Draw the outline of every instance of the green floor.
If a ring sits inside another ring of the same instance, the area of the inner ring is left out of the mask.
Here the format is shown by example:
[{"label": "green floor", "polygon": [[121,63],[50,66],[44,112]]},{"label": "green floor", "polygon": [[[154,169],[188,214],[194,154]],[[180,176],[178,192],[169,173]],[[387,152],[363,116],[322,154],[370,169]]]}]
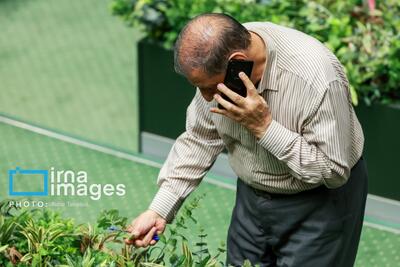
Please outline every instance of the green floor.
[{"label": "green floor", "polygon": [[[44,198],[49,202],[56,201],[60,202],[67,201],[78,203],[87,203],[89,207],[66,207],[57,209],[65,216],[75,218],[80,222],[95,221],[98,213],[103,209],[119,209],[122,214],[132,219],[147,208],[157,189],[156,180],[158,169],[77,146],[43,136],[0,123],[0,135],[1,139],[0,146],[0,172],[1,176],[0,200],[8,196],[8,179],[7,174],[8,170],[18,167],[25,169],[44,169],[48,170],[52,167],[57,170],[87,171],[88,177],[88,183],[104,184],[109,183],[116,184],[123,183],[126,187],[126,193],[124,197],[110,196],[104,196],[99,200],[92,200],[88,197],[50,197]],[[207,230],[212,249],[219,245],[219,240],[223,240],[227,229],[227,224],[230,218],[230,213],[234,198],[234,191],[218,188],[210,184],[204,183],[195,194],[207,193],[207,197],[202,203],[203,208],[197,210],[195,216],[201,218],[200,222]],[[26,188],[34,188],[37,184],[33,182],[26,184]],[[34,197],[33,200],[43,200],[43,197]]]},{"label": "green floor", "polygon": [[[66,0],[0,0],[0,22],[2,33],[0,40],[0,113],[18,119],[97,143],[127,151],[138,151],[138,121],[137,76],[135,43],[140,37],[138,31],[127,27],[118,19],[111,16],[108,7],[110,0],[98,0],[72,1]],[[91,150],[0,123],[0,200],[8,196],[8,170],[16,167],[37,169],[82,170],[87,172],[89,183],[122,183],[126,185],[125,197],[104,196],[99,200],[92,200],[88,197],[46,197],[47,201],[67,201],[87,204],[87,207],[66,207],[57,209],[65,216],[74,218],[79,222],[94,221],[101,209],[118,208],[123,215],[132,218],[147,208],[157,189],[156,184],[158,169]],[[227,229],[234,200],[234,191],[203,183],[194,195],[206,192],[207,196],[194,215],[206,229],[211,250],[215,250],[221,240],[225,239]],[[364,227],[356,266],[399,266],[400,236],[368,227]],[[193,243],[196,232],[191,229],[187,234]],[[26,186],[33,188],[34,184],[28,182]]]},{"label": "green floor", "polygon": [[[126,193],[125,197],[103,196],[99,201],[92,200],[88,197],[47,197],[46,201],[68,201],[78,203],[87,203],[88,207],[66,207],[57,209],[65,216],[74,218],[79,222],[94,221],[100,210],[105,209],[117,208],[125,216],[133,218],[147,207],[157,189],[156,180],[159,169],[151,167],[57,140],[4,124],[0,124],[1,143],[0,166],[1,179],[0,200],[7,195],[7,171],[16,167],[38,169],[49,169],[53,167],[58,170],[86,171],[88,175],[88,183],[122,183],[126,185]],[[204,226],[208,234],[208,241],[213,252],[221,241],[225,239],[230,216],[234,201],[234,191],[203,182],[199,188],[192,196],[198,195],[205,192],[207,194],[200,207],[195,213],[200,225]],[[356,266],[400,266],[399,261],[400,235],[398,235],[368,227],[364,227]],[[187,234],[193,243],[196,232],[196,228],[195,226]],[[43,199],[43,197],[35,197],[31,199],[38,200]],[[26,184],[31,188],[33,185]]]},{"label": "green floor", "polygon": [[11,115],[42,126],[129,151],[137,151],[138,145],[136,71],[136,41],[141,37],[137,30],[126,27],[119,18],[111,16],[108,0],[87,0],[81,1],[59,0],[55,1],[43,0],[0,0],[0,25],[1,30],[0,47],[0,113]]}]

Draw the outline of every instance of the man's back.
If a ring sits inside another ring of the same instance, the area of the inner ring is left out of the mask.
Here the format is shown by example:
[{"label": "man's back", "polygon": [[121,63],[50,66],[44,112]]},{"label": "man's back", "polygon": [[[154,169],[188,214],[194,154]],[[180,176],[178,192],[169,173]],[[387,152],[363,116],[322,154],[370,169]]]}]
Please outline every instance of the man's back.
[{"label": "man's back", "polygon": [[[252,186],[274,193],[294,193],[313,188],[323,183],[330,183],[330,186],[337,186],[345,181],[345,178],[340,178],[335,181],[328,181],[333,176],[348,176],[350,169],[361,156],[364,140],[361,127],[354,113],[349,94],[348,82],[341,65],[335,56],[316,39],[298,31],[270,23],[252,22],[243,25],[249,30],[259,35],[266,42],[268,57],[264,75],[257,89],[269,105],[276,127],[261,140],[257,141],[245,128],[228,118],[216,114],[211,117],[219,134],[224,141],[229,153],[231,165],[238,176]],[[321,153],[316,153],[312,147],[308,148],[301,147],[301,139],[296,146],[294,133],[298,134],[309,143],[317,145]],[[208,112],[205,107],[196,112]]]}]

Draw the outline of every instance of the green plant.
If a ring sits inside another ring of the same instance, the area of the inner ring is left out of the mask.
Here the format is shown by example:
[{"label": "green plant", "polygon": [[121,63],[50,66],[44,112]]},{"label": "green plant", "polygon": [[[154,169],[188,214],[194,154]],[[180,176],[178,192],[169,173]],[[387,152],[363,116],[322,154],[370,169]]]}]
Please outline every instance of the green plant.
[{"label": "green plant", "polygon": [[375,10],[369,10],[361,0],[340,1],[326,0],[316,0],[312,1],[300,0],[196,0],[191,1],[181,0],[113,0],[111,7],[113,14],[121,17],[128,25],[138,27],[143,30],[149,40],[162,45],[167,49],[171,48],[180,31],[189,20],[199,14],[209,12],[223,12],[231,15],[241,22],[254,21],[269,21],[286,26],[293,27],[317,38],[336,54],[344,66],[351,85],[351,90],[353,103],[357,105],[359,97],[368,105],[374,102],[386,103],[400,103],[400,76],[399,72],[400,64],[399,56],[400,52],[400,2],[396,0],[379,1]]},{"label": "green plant", "polygon": [[53,255],[61,254],[62,253],[56,243],[57,239],[63,236],[63,225],[59,223],[49,225],[49,227],[45,228],[35,223],[30,219],[23,226],[19,225],[22,233],[28,241],[28,253],[21,258],[21,262],[30,262],[36,266],[46,266],[48,261],[49,261]]},{"label": "green plant", "polygon": [[127,219],[119,214],[117,210],[102,211],[94,224],[89,223],[78,225],[71,219],[62,218],[60,214],[49,209],[38,209],[26,210],[10,208],[9,200],[0,201],[0,262],[0,266],[79,266],[85,267],[98,266],[125,266],[130,267],[151,266],[210,267],[224,266],[219,258],[225,251],[223,243],[215,256],[211,256],[207,247],[205,230],[200,228],[198,236],[200,240],[195,245],[195,252],[190,248],[190,244],[183,231],[198,223],[193,216],[193,211],[198,208],[201,200],[204,196],[199,196],[187,203],[182,209],[174,224],[168,226],[166,233],[160,235],[160,239],[156,246],[145,248],[136,248],[125,244],[123,239],[129,236],[125,231]]},{"label": "green plant", "polygon": [[[13,205],[8,205],[10,200],[6,199],[0,202],[0,266],[5,263],[10,262],[13,264],[17,263],[24,256],[16,249],[15,244],[18,240],[18,236],[19,234],[17,230],[18,222],[26,221],[30,214],[26,211],[20,213],[16,215],[14,213],[20,209]],[[26,242],[21,242],[21,246],[26,245]]]},{"label": "green plant", "polygon": [[5,216],[1,215],[0,216],[0,246],[8,246],[9,242],[11,242],[14,238],[13,233],[14,235],[15,228],[18,226],[14,223],[16,222],[12,219],[6,219]]}]

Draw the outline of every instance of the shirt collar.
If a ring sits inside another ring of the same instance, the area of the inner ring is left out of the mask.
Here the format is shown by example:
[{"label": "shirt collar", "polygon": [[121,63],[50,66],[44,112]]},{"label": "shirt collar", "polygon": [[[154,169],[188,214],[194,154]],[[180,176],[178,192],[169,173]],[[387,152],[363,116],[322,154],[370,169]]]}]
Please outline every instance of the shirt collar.
[{"label": "shirt collar", "polygon": [[249,23],[245,23],[244,25],[248,30],[253,32],[259,35],[262,39],[266,45],[267,62],[265,70],[260,83],[257,90],[260,95],[265,89],[276,91],[278,90],[277,81],[277,53],[275,44],[273,40],[270,36],[265,29],[265,23],[255,22],[251,22]]}]

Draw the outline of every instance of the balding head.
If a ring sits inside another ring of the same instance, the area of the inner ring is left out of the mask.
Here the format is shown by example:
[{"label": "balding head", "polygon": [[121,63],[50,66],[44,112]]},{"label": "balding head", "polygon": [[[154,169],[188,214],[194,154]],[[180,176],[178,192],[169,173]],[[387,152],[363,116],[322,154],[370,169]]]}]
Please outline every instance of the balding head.
[{"label": "balding head", "polygon": [[201,71],[210,76],[222,73],[226,70],[229,56],[234,52],[246,50],[249,46],[251,41],[251,36],[244,26],[233,18],[224,14],[211,13],[197,16],[189,22],[182,30],[178,38],[174,48],[175,68],[176,72],[188,77],[193,70]]}]

